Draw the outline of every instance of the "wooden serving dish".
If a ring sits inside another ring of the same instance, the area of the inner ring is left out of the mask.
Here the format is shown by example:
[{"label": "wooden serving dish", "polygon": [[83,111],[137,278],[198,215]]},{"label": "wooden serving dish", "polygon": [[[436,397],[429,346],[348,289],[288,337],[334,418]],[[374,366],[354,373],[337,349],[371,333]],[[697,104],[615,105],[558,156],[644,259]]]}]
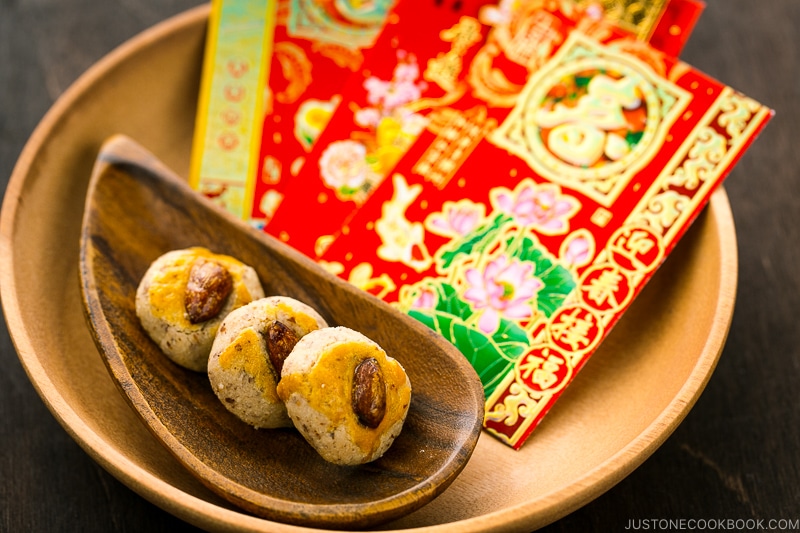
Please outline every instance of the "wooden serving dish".
[{"label": "wooden serving dish", "polygon": [[[21,361],[35,387],[57,420],[100,465],[145,498],[182,519],[208,530],[297,532],[301,528],[246,514],[201,484],[147,430],[116,388],[85,324],[78,281],[79,240],[84,201],[93,164],[104,139],[119,132],[135,139],[181,176],[187,177],[208,9],[204,6],[171,19],[131,40],[95,65],[62,96],[41,122],[20,157],[6,193],[0,223],[0,289],[5,317]],[[711,203],[521,450],[515,451],[483,432],[469,463],[445,492],[423,507],[380,528],[395,531],[413,528],[431,532],[530,531],[562,517],[605,492],[649,457],[686,416],[711,376],[724,343],[732,317],[737,277],[736,239],[730,208],[723,189],[714,194]]]},{"label": "wooden serving dish", "polygon": [[[407,514],[438,496],[464,468],[476,444],[483,420],[484,392],[477,374],[457,348],[428,327],[330,273],[290,247],[232,217],[198,193],[134,141],[124,136],[114,136],[102,146],[89,184],[81,238],[80,279],[87,320],[104,361],[123,394],[153,435],[200,481],[220,496],[254,514],[287,523],[342,528],[371,526]],[[312,306],[333,326],[346,326],[371,338],[402,364],[412,383],[413,395],[402,431],[384,456],[368,464],[347,468],[326,462],[304,441],[299,432],[288,428],[255,430],[228,412],[211,389],[207,373],[190,371],[171,362],[147,336],[135,312],[135,297],[138,285],[149,265],[165,252],[199,246],[240,259],[255,269],[267,295],[289,296]]]}]

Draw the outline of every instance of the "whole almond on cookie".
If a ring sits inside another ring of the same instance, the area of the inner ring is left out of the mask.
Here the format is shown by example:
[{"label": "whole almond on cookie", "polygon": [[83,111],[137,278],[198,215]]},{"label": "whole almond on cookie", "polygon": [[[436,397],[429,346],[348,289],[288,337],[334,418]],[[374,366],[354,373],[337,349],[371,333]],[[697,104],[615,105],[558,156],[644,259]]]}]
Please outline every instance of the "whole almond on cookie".
[{"label": "whole almond on cookie", "polygon": [[233,282],[231,274],[221,265],[214,261],[199,259],[192,265],[185,294],[185,306],[190,322],[194,324],[206,321],[217,316],[223,307],[226,299],[233,289]]},{"label": "whole almond on cookie", "polygon": [[386,409],[386,386],[380,366],[375,358],[366,358],[354,369],[353,380],[352,407],[360,423],[369,428],[377,428],[384,416]]}]

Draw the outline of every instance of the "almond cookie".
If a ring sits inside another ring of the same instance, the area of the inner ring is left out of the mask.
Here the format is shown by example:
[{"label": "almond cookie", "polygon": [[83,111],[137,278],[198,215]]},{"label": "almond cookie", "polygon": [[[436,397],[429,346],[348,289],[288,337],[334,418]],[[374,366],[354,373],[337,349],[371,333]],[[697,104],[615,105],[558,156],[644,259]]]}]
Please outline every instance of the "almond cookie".
[{"label": "almond cookie", "polygon": [[359,332],[343,327],[331,327],[311,332],[300,340],[284,363],[281,380],[277,388],[278,395],[285,402],[288,414],[297,429],[325,460],[339,465],[355,465],[370,462],[382,456],[401,432],[409,408],[411,396],[411,384],[401,364],[387,354],[378,344]]},{"label": "almond cookie", "polygon": [[292,423],[281,400],[277,397],[276,386],[280,379],[282,366],[296,344],[306,335],[320,328],[327,327],[325,320],[311,307],[297,300],[283,296],[271,296],[253,302],[234,311],[227,316],[220,327],[213,344],[208,362],[208,373],[212,388],[227,409],[245,422],[257,428],[291,427]]},{"label": "almond cookie", "polygon": [[200,246],[168,252],[155,260],[145,273],[138,287],[135,301],[136,313],[144,329],[166,355],[177,364],[194,371],[204,371],[216,332],[224,317],[231,311],[265,295],[255,269],[230,256],[214,253]]}]

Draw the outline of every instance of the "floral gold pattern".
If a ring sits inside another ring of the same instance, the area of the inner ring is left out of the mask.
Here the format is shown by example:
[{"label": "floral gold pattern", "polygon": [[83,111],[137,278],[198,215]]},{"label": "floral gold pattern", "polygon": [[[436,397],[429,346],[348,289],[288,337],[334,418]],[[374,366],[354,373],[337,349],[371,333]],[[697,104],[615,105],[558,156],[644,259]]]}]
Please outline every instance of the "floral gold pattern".
[{"label": "floral gold pattern", "polygon": [[691,216],[696,206],[695,198],[702,198],[707,193],[741,153],[744,143],[752,140],[754,133],[773,114],[770,109],[744,96],[730,88],[725,87],[703,116],[700,122],[684,141],[680,148],[664,167],[655,184],[640,202],[629,218],[630,223],[646,224],[661,231],[666,241],[672,241]]},{"label": "floral gold pattern", "polygon": [[446,185],[481,140],[496,127],[497,123],[496,119],[487,119],[486,107],[480,106],[466,112],[462,113],[446,109],[433,113],[430,119],[437,134],[437,138],[428,148],[414,167],[413,171],[433,183],[440,189]]}]

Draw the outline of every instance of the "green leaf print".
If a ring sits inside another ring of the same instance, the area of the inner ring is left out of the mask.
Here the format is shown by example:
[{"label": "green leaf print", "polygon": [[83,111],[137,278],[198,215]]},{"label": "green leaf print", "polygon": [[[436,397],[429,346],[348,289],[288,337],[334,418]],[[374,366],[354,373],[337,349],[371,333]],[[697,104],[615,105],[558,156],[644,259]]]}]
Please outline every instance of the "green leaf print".
[{"label": "green leaf print", "polygon": [[[486,334],[466,321],[473,313],[468,303],[460,299],[453,288],[446,283],[439,287],[440,294],[448,294],[448,300],[444,305],[440,299],[436,309],[425,310],[411,309],[408,314],[439,333],[458,348],[474,368],[484,386],[485,393],[489,395],[508,371],[512,368],[515,361],[524,354],[530,343],[527,332],[513,321],[501,319],[498,330],[491,335]],[[444,309],[454,310],[457,314],[450,313]]]},{"label": "green leaf print", "polygon": [[535,274],[544,284],[537,294],[537,308],[549,318],[562,304],[576,286],[575,280],[569,270],[556,263],[535,245],[534,240],[528,237],[518,240],[510,239],[508,249],[511,256],[523,261],[530,262],[535,265]]},{"label": "green leaf print", "polygon": [[447,269],[459,255],[467,255],[472,254],[476,250],[480,251],[486,248],[488,243],[494,240],[496,236],[502,229],[504,225],[512,219],[512,217],[501,213],[489,222],[480,226],[459,240],[457,246],[450,250],[445,251],[441,256],[443,263],[442,267]]},{"label": "green leaf print", "polygon": [[348,186],[341,186],[338,190],[341,195],[347,197],[355,195],[359,190],[359,188],[355,188]]},{"label": "green leaf print", "polygon": [[463,320],[467,320],[473,313],[471,306],[459,297],[456,289],[449,284],[445,283],[437,284],[438,299],[435,310],[455,316]]},{"label": "green leaf print", "polygon": [[580,89],[584,89],[588,87],[589,84],[593,77],[592,75],[586,75],[582,76],[577,74],[574,78],[576,87]]}]

